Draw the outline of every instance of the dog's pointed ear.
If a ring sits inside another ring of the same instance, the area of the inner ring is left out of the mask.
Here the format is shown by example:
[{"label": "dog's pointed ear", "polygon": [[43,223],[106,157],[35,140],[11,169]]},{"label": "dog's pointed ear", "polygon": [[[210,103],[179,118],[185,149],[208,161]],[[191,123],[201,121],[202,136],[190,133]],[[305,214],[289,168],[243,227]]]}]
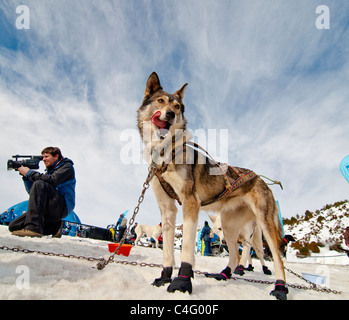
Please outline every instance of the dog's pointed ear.
[{"label": "dog's pointed ear", "polygon": [[147,81],[146,87],[144,95],[147,97],[153,94],[157,91],[162,89],[158,75],[157,76],[156,72],[153,72],[149,77]]},{"label": "dog's pointed ear", "polygon": [[187,83],[185,84],[184,84],[182,88],[175,92],[175,95],[179,96],[181,100],[183,100],[187,85],[189,84]]},{"label": "dog's pointed ear", "polygon": [[213,216],[209,214],[208,215],[209,217],[212,222],[213,223],[214,223],[217,217],[218,216]]}]

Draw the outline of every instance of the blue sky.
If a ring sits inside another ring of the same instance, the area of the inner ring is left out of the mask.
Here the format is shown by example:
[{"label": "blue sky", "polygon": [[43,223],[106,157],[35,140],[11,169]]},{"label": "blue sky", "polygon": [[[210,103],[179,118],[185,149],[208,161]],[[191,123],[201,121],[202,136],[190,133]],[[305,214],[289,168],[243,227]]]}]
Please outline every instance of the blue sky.
[{"label": "blue sky", "polygon": [[[64,155],[75,162],[77,181],[77,197],[76,212],[84,223],[104,226],[115,221],[119,213],[135,207],[148,169],[144,163],[126,163],[121,156],[128,141],[121,137],[130,134],[140,149],[136,136],[136,112],[142,101],[146,80],[152,71],[157,71],[165,91],[174,92],[188,81],[185,99],[186,112],[189,128],[207,133],[209,129],[228,130],[229,150],[224,160],[233,165],[252,169],[256,172],[281,181],[284,187],[283,192],[276,186],[271,187],[285,217],[322,208],[325,204],[349,198],[349,187],[339,170],[340,161],[349,153],[348,28],[349,5],[346,0],[328,1],[219,0],[215,1],[193,0],[166,1],[76,0],[14,1],[2,0],[0,6],[0,124],[2,133],[0,141],[0,212],[28,197],[16,172],[6,172],[6,162],[14,154],[38,154],[46,145],[60,146]],[[157,224],[161,219],[153,193],[148,192],[137,219],[141,223]],[[330,30],[316,29],[316,7],[326,4],[330,11]],[[16,7],[26,4],[30,13],[30,29],[16,29]],[[217,150],[207,139],[208,152],[215,154]],[[206,213],[201,213],[201,220],[207,219]],[[181,223],[181,210],[177,220]]]}]

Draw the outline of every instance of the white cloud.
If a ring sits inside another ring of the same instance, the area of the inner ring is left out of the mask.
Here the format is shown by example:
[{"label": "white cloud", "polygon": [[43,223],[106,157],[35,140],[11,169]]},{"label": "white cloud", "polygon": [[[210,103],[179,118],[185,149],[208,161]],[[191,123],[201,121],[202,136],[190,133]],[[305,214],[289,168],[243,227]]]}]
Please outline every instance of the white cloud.
[{"label": "white cloud", "polygon": [[[121,161],[120,153],[127,142],[121,140],[122,131],[136,129],[136,111],[142,100],[147,77],[154,70],[158,72],[164,89],[173,92],[189,81],[185,99],[187,120],[191,129],[229,129],[229,161],[233,165],[249,168],[283,182],[285,191],[272,187],[285,215],[289,216],[310,209],[317,209],[327,202],[341,200],[347,196],[348,186],[339,172],[339,161],[349,152],[348,131],[348,96],[346,83],[348,78],[346,18],[348,3],[341,1],[331,4],[332,28],[323,32],[315,28],[316,4],[300,1],[271,3],[254,1],[166,1],[68,1],[20,2],[29,6],[31,14],[31,30],[16,30],[14,24],[9,36],[15,37],[20,45],[16,49],[0,46],[0,123],[2,134],[0,141],[0,175],[3,182],[0,188],[0,203],[4,210],[27,197],[15,174],[5,171],[6,161],[15,153],[39,153],[47,144],[60,146],[64,154],[75,162],[77,177],[77,212],[83,222],[104,226],[114,221],[120,212],[135,208],[147,172],[146,165],[125,164]],[[156,224],[160,217],[154,196],[148,191],[138,219]],[[2,7],[7,19],[11,22],[15,16],[15,2],[3,1]]]}]

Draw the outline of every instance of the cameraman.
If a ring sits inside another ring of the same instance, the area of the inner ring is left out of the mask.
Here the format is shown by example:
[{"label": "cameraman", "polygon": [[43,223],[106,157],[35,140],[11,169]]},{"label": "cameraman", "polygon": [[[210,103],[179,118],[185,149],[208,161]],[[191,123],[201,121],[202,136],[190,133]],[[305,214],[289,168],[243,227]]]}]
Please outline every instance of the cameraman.
[{"label": "cameraman", "polygon": [[73,162],[69,159],[63,157],[59,148],[55,147],[48,147],[42,150],[43,161],[46,167],[46,173],[42,174],[27,167],[21,166],[18,170],[23,177],[25,187],[29,195],[28,211],[10,223],[9,228],[13,235],[21,236],[38,237],[45,235],[52,235],[60,238],[63,225],[62,219],[66,217],[75,207],[75,187],[76,183]]}]

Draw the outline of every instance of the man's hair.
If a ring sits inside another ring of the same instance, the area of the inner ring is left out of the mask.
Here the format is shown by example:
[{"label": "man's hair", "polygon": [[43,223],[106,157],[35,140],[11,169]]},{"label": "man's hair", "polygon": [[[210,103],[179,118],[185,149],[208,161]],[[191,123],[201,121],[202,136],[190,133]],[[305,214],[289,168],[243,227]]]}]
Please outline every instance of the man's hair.
[{"label": "man's hair", "polygon": [[43,155],[44,153],[48,153],[52,155],[52,156],[56,156],[56,155],[60,156],[57,158],[61,159],[63,157],[61,152],[59,148],[57,147],[47,147],[43,149],[41,153]]}]

